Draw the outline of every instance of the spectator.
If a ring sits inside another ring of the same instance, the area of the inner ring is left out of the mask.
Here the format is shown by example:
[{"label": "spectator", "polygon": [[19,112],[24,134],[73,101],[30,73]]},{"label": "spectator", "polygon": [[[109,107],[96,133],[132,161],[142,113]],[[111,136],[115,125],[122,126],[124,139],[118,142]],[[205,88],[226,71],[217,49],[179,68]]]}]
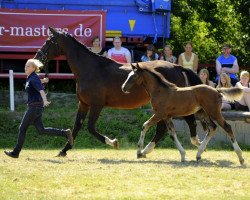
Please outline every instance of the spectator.
[{"label": "spectator", "polygon": [[149,61],[158,60],[159,58],[158,54],[155,52],[155,49],[154,44],[153,46],[152,44],[148,46],[146,51],[144,55],[141,57],[141,61],[144,62]]},{"label": "spectator", "polygon": [[92,47],[90,47],[90,50],[95,53],[106,57],[107,55],[107,51],[106,53],[105,49],[101,48],[100,40],[99,36],[94,36],[92,40]]},{"label": "spectator", "polygon": [[249,76],[249,72],[247,71],[242,71],[240,74],[240,81],[236,83],[236,85],[234,86],[242,88],[244,92],[243,91],[243,96],[240,100],[235,102],[235,109],[238,110],[246,111],[250,111],[250,91]]},{"label": "spectator", "polygon": [[238,81],[238,79],[236,73],[240,72],[239,71],[239,67],[238,64],[237,59],[236,57],[230,54],[232,49],[230,44],[224,44],[222,50],[223,54],[219,56],[216,60],[216,68],[217,76],[215,80],[216,84],[218,82],[220,74],[222,73],[226,73],[230,75],[232,85],[235,86],[235,85]]},{"label": "spectator", "polygon": [[18,158],[24,143],[26,132],[29,126],[33,124],[36,128],[39,133],[44,134],[50,135],[61,136],[67,138],[70,144],[73,145],[73,139],[72,134],[70,129],[65,130],[61,129],[51,128],[44,128],[42,120],[42,114],[44,107],[49,105],[51,103],[47,99],[41,81],[36,73],[42,65],[39,60],[33,59],[29,59],[25,65],[25,71],[27,78],[25,88],[27,92],[28,96],[28,108],[24,115],[21,123],[19,127],[19,132],[18,136],[17,143],[13,151],[3,151],[8,156],[14,158]]},{"label": "spectator", "polygon": [[163,60],[176,64],[177,59],[176,57],[172,55],[172,49],[170,45],[165,45],[164,47],[162,57],[161,55],[160,60]]},{"label": "spectator", "polygon": [[209,79],[209,71],[206,69],[201,69],[199,73],[199,76],[201,80],[203,83],[204,84],[208,85],[212,87],[215,87],[215,84],[211,81]]},{"label": "spectator", "polygon": [[109,48],[108,54],[108,58],[110,58],[118,62],[123,63],[131,63],[131,54],[128,49],[121,46],[122,44],[121,38],[120,37],[116,37],[113,39],[113,43],[114,47],[110,49]]},{"label": "spectator", "polygon": [[[230,78],[226,73],[221,73],[220,78],[218,84],[216,88],[231,88],[232,86]],[[222,105],[221,109],[224,110],[230,110],[235,108],[234,103],[227,100],[223,97],[222,98]]]},{"label": "spectator", "polygon": [[178,62],[178,64],[184,67],[184,68],[188,68],[192,70],[196,73],[197,73],[198,65],[198,56],[194,53],[192,52],[193,48],[192,44],[189,40],[188,43],[187,41],[185,45],[184,49],[185,47],[185,52],[179,55]]}]

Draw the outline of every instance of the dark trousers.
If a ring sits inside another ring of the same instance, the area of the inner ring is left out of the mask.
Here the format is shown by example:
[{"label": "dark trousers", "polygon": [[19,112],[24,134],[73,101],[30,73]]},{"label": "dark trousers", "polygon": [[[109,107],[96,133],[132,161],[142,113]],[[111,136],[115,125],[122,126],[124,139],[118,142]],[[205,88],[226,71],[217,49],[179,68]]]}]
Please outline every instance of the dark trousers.
[{"label": "dark trousers", "polygon": [[44,134],[57,136],[61,136],[66,137],[66,131],[62,129],[52,128],[44,128],[42,120],[42,113],[44,109],[43,107],[29,106],[23,117],[22,121],[19,127],[19,131],[18,136],[17,143],[13,151],[14,154],[19,154],[21,150],[25,140],[26,132],[28,128],[30,125],[34,125],[37,130],[40,134]]}]

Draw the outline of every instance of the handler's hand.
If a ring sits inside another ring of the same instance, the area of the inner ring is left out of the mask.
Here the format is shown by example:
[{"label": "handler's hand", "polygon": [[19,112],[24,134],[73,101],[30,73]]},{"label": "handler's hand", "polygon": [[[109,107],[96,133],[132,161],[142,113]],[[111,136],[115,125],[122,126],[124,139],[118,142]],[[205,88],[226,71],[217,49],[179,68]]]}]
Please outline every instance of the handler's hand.
[{"label": "handler's hand", "polygon": [[46,107],[52,102],[49,101],[44,101],[44,107]]},{"label": "handler's hand", "polygon": [[47,78],[43,78],[42,81],[42,83],[48,83],[49,82],[49,78],[45,77]]}]

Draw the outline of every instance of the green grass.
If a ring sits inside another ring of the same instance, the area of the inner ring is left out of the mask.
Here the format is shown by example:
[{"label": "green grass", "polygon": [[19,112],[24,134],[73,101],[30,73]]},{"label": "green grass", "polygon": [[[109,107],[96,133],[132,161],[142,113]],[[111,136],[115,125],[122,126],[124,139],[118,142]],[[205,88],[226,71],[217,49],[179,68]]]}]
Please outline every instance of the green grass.
[{"label": "green grass", "polygon": [[[0,152],[0,199],[3,200],[15,199],[13,200],[39,199],[43,200],[70,199],[162,199],[182,199],[189,200],[198,199],[206,200],[217,199],[233,200],[240,199],[245,200],[249,199],[250,189],[250,166],[240,167],[236,154],[232,151],[219,151],[209,150],[203,154],[203,159],[198,164],[195,160],[196,150],[187,150],[187,162],[181,163],[178,151],[173,149],[157,149],[147,156],[148,158],[140,160],[136,159],[136,149],[121,150],[105,149],[88,149],[74,150],[70,151],[67,158],[61,158],[53,157],[57,154],[57,150],[30,150],[24,149],[21,154],[19,159],[12,159]],[[250,163],[250,152],[244,152],[246,163]]]}]

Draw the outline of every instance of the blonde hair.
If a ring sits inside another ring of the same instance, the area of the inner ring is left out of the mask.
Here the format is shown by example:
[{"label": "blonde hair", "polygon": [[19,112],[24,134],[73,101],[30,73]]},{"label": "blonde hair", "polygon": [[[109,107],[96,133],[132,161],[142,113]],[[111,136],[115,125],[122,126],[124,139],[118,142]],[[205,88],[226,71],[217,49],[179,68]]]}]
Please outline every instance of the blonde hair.
[{"label": "blonde hair", "polygon": [[241,78],[243,76],[247,76],[249,79],[249,72],[244,70],[242,72],[241,70],[240,77]]},{"label": "blonde hair", "polygon": [[205,69],[201,69],[199,73],[199,77],[201,73],[203,73],[207,75],[206,84],[209,85],[209,71],[208,70],[204,68]]},{"label": "blonde hair", "polygon": [[[224,87],[228,88],[232,87],[231,80],[228,74],[224,73],[221,73],[220,76],[218,83],[217,89],[218,88],[220,88]],[[222,85],[221,81],[221,77],[224,77],[226,80],[226,82],[224,86]]]},{"label": "blonde hair", "polygon": [[37,69],[34,71],[39,72],[40,72],[40,68],[44,67],[43,66],[43,65],[39,60],[35,59],[29,59],[28,58],[27,63],[30,62],[28,63],[32,63],[32,65]]}]

